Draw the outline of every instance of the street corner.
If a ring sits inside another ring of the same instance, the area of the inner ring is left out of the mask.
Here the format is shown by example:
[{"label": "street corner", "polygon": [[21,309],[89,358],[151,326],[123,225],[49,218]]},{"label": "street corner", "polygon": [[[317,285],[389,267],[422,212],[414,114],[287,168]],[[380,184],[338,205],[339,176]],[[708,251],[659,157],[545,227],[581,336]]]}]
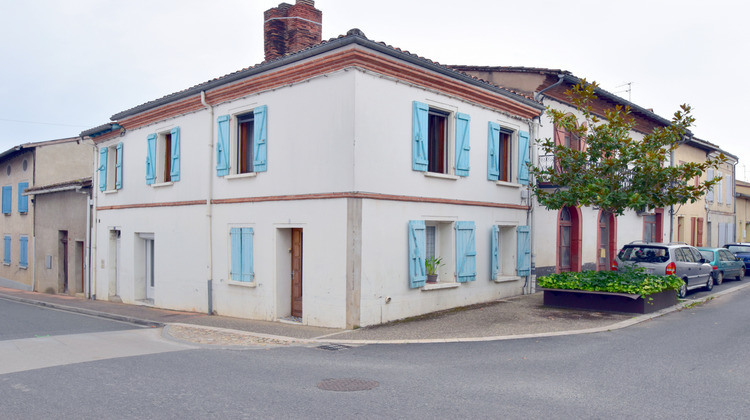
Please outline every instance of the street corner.
[{"label": "street corner", "polygon": [[304,341],[243,331],[187,324],[183,324],[176,323],[167,325],[163,328],[162,336],[167,339],[210,347],[223,348],[269,348],[291,346],[297,346],[306,344]]}]

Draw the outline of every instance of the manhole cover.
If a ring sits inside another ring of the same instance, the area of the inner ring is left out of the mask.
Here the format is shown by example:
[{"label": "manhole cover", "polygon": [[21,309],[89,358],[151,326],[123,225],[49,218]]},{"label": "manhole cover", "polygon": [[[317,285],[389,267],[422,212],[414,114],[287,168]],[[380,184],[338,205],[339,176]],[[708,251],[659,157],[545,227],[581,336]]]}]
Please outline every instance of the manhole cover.
[{"label": "manhole cover", "polygon": [[370,390],[380,386],[377,381],[366,380],[353,378],[341,378],[339,379],[326,379],[317,384],[317,387],[323,390],[345,392]]}]

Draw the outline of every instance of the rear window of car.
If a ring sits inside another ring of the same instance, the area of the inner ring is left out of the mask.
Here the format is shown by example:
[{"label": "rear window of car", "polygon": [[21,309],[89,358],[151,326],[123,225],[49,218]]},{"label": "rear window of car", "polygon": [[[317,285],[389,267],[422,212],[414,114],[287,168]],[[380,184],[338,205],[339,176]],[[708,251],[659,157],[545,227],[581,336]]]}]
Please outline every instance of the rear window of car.
[{"label": "rear window of car", "polygon": [[750,253],[750,246],[734,245],[730,245],[726,247],[730,252],[735,253]]},{"label": "rear window of car", "polygon": [[622,261],[643,262],[661,263],[666,262],[669,260],[668,250],[663,247],[649,246],[627,246],[621,250],[618,256]]}]

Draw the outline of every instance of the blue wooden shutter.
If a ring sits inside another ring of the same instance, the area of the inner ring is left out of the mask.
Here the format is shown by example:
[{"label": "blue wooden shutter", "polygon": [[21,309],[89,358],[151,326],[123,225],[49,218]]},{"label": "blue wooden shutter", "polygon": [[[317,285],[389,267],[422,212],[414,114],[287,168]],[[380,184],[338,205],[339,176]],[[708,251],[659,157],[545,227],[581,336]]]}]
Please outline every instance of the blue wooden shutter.
[{"label": "blue wooden shutter", "polygon": [[241,281],[242,277],[242,237],[240,228],[230,228],[231,250],[231,272],[230,279],[234,281]]},{"label": "blue wooden shutter", "polygon": [[253,110],[254,116],[254,121],[253,125],[254,129],[253,148],[254,146],[253,163],[253,172],[263,172],[267,171],[267,106],[261,106]]},{"label": "blue wooden shutter", "polygon": [[457,281],[462,283],[476,280],[476,258],[475,235],[475,226],[474,222],[466,221],[458,221],[456,224],[456,247]]},{"label": "blue wooden shutter", "polygon": [[413,105],[413,119],[412,146],[413,170],[426,172],[428,168],[427,146],[428,126],[428,117],[429,107],[425,104],[414,100]]},{"label": "blue wooden shutter", "polygon": [[98,169],[99,173],[99,188],[101,191],[105,191],[107,186],[107,160],[108,148],[103,146],[100,149],[100,165]]},{"label": "blue wooden shutter", "polygon": [[409,236],[408,240],[409,254],[409,280],[410,288],[418,288],[424,286],[426,281],[425,252],[425,222],[421,220],[413,220],[409,222]]},{"label": "blue wooden shutter", "polygon": [[115,189],[121,189],[123,184],[123,143],[118,143],[116,146],[116,160],[115,164],[116,168],[116,182]]},{"label": "blue wooden shutter", "polygon": [[254,280],[253,261],[253,228],[242,228],[241,233],[242,260],[241,281],[247,282],[251,282]]},{"label": "blue wooden shutter", "polygon": [[525,185],[529,185],[529,171],[528,164],[530,160],[529,155],[529,133],[522,130],[519,134],[519,160],[518,183]]},{"label": "blue wooden shutter", "polygon": [[732,202],[733,187],[732,180],[732,175],[726,175],[727,182],[726,195],[726,203],[731,206]]},{"label": "blue wooden shutter", "polygon": [[147,148],[146,171],[146,181],[147,185],[154,184],[156,179],[156,146],[157,134],[150,134],[147,138]]},{"label": "blue wooden shutter", "polygon": [[217,122],[218,129],[217,148],[216,152],[217,154],[217,165],[216,163],[217,176],[225,176],[229,174],[229,159],[230,117],[228,114],[223,116],[219,116]]},{"label": "blue wooden shutter", "polygon": [[12,186],[2,186],[2,210],[3,214],[10,214],[12,211]]},{"label": "blue wooden shutter", "polygon": [[500,269],[499,241],[499,228],[497,225],[493,225],[491,231],[491,280],[497,280],[499,275]]},{"label": "blue wooden shutter", "polygon": [[496,181],[500,178],[499,155],[499,147],[500,127],[498,123],[489,122],[488,127],[488,163],[487,167],[488,169],[487,176],[488,180]]},{"label": "blue wooden shutter", "polygon": [[4,236],[4,263],[6,264],[10,264],[11,262],[11,238],[9,235],[5,235],[7,236]]},{"label": "blue wooden shutter", "polygon": [[455,159],[456,175],[461,176],[468,176],[470,168],[470,116],[466,114],[457,113],[456,118],[456,157]]},{"label": "blue wooden shutter", "polygon": [[19,213],[28,213],[28,196],[24,196],[23,194],[30,184],[27,182],[22,182],[18,184],[18,209]]},{"label": "blue wooden shutter", "polygon": [[28,266],[28,236],[20,236],[20,254],[19,263],[20,267],[27,268]]},{"label": "blue wooden shutter", "polygon": [[517,226],[517,276],[526,276],[530,275],[531,261],[530,234],[530,226]]},{"label": "blue wooden shutter", "polygon": [[[706,195],[706,201],[709,202],[713,202],[714,198],[714,187],[711,187],[708,191]],[[712,169],[708,169],[707,172],[707,181],[709,181],[713,180],[714,176],[714,170]]]},{"label": "blue wooden shutter", "polygon": [[180,180],[180,127],[175,127],[170,131],[171,139],[171,149],[170,154],[171,158],[170,173],[170,178],[173,183]]}]

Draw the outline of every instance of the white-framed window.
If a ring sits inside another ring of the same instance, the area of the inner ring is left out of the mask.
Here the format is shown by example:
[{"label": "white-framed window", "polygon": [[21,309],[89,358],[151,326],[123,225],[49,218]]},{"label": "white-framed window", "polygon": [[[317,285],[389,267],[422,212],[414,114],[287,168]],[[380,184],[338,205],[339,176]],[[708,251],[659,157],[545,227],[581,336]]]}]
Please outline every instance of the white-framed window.
[{"label": "white-framed window", "polygon": [[109,146],[101,146],[99,150],[99,166],[97,169],[99,173],[99,187],[100,191],[112,191],[121,189],[123,185],[123,143],[119,143]]},{"label": "white-framed window", "polygon": [[442,265],[438,265],[437,276],[437,283],[462,283],[476,280],[476,251],[475,226],[474,222],[466,221],[410,220],[409,225],[408,237],[409,255],[409,287],[414,288],[424,287],[427,280],[426,260],[431,257],[440,257]]},{"label": "white-framed window", "polygon": [[237,282],[252,283],[255,279],[253,261],[253,238],[254,232],[252,227],[232,227],[230,230],[230,270],[229,280]]},{"label": "white-framed window", "polygon": [[525,131],[515,131],[505,127],[500,126],[498,123],[490,121],[488,124],[487,173],[487,180],[511,183],[528,184],[529,140],[529,133]]},{"label": "white-framed window", "polygon": [[516,227],[515,225],[494,225],[491,230],[492,258],[492,280],[499,281],[513,277],[517,277],[517,257],[518,253]]},{"label": "white-framed window", "polygon": [[217,176],[253,174],[267,171],[267,119],[268,111],[267,106],[263,105],[231,115],[222,115],[217,118],[217,160],[216,164]]},{"label": "white-framed window", "polygon": [[414,101],[412,108],[413,112],[412,129],[412,170],[438,174],[462,176],[468,176],[470,167],[470,116],[465,114],[416,101]]},{"label": "white-framed window", "polygon": [[174,127],[170,129],[151,134],[147,138],[147,150],[146,181],[148,185],[178,182],[180,178],[180,127]]}]

